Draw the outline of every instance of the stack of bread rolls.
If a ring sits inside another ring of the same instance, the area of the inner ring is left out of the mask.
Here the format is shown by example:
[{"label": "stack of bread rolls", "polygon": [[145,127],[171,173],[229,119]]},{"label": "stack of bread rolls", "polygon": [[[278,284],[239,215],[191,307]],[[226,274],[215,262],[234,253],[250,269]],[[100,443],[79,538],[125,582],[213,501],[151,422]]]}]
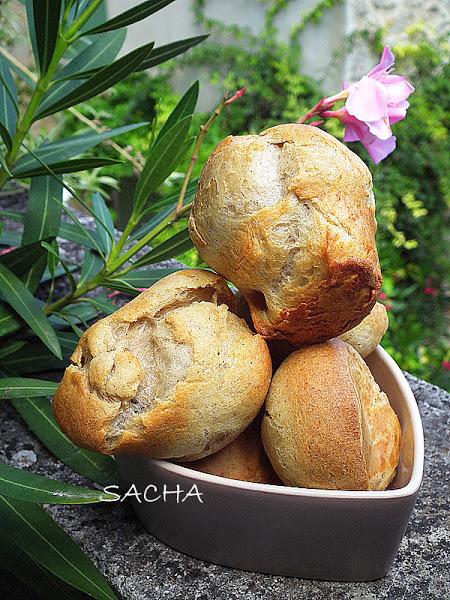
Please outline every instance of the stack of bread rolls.
[{"label": "stack of bread rolls", "polygon": [[[376,348],[389,324],[384,306],[376,302],[382,282],[375,242],[375,208],[370,173],[362,161],[335,138],[312,126],[292,124],[274,127],[257,135],[228,137],[216,147],[203,171],[189,221],[191,236],[201,256],[216,273],[206,270],[183,270],[166,277],[113,314],[95,323],[82,337],[53,401],[54,414],[64,431],[80,446],[109,454],[132,453],[173,460],[214,475],[262,483],[327,489],[384,490],[393,479],[399,459],[401,439],[400,424],[385,394],[379,388],[363,359]],[[234,296],[225,280],[232,282],[239,292]]]}]

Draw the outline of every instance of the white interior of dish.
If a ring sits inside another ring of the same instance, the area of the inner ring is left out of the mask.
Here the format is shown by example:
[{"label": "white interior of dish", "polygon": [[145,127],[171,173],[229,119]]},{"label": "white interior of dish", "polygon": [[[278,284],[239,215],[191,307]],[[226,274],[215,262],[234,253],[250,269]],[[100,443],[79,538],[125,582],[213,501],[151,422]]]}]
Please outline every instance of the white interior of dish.
[{"label": "white interior of dish", "polygon": [[374,352],[365,359],[380,387],[387,395],[400,421],[402,432],[402,450],[399,464],[395,478],[387,490],[383,491],[350,491],[322,490],[290,487],[239,481],[221,477],[197,471],[167,461],[148,459],[155,465],[173,475],[181,477],[192,477],[199,481],[207,482],[230,487],[275,494],[331,498],[392,498],[413,495],[418,489],[422,479],[424,455],[423,430],[420,416],[415,398],[405,377],[396,363],[382,347],[378,346]]}]

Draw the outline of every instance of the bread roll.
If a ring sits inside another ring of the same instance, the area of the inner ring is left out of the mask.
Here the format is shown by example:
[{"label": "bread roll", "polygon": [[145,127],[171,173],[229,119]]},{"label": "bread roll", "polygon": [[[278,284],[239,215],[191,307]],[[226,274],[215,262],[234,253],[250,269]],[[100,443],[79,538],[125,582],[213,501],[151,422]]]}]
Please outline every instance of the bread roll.
[{"label": "bread roll", "polygon": [[261,337],[250,332],[245,322],[233,313],[234,297],[222,277],[205,270],[185,270],[168,276],[111,315],[95,323],[81,338],[53,401],[54,415],[67,435],[80,446],[108,454],[135,453],[158,458],[196,459],[217,451],[240,434],[252,421],[263,403],[271,379],[271,362],[266,344]]},{"label": "bread roll", "polygon": [[379,388],[362,358],[351,346],[339,340],[331,341],[298,350],[287,358],[274,375],[267,398],[265,414],[262,425],[262,438],[266,451],[277,474],[288,485],[310,488],[354,490],[384,490],[394,477],[399,458],[401,439],[401,432],[399,422],[386,396]]},{"label": "bread roll", "polygon": [[370,172],[359,158],[335,138],[315,127],[296,124],[274,126],[260,134],[225,138],[214,150],[203,170],[190,218],[190,234],[203,259],[242,291],[248,301],[256,330],[269,339],[285,339],[293,343],[303,345],[320,342],[337,336],[357,325],[370,311],[380,290],[381,277],[375,241],[375,206]]},{"label": "bread roll", "polygon": [[349,344],[364,358],[375,350],[388,328],[389,322],[386,309],[383,304],[376,302],[373,308],[367,317],[357,326],[338,337]]},{"label": "bread roll", "polygon": [[261,420],[258,416],[234,441],[217,452],[202,459],[184,465],[188,467],[203,472],[227,478],[258,483],[283,484],[275,473],[265,452],[260,437]]}]

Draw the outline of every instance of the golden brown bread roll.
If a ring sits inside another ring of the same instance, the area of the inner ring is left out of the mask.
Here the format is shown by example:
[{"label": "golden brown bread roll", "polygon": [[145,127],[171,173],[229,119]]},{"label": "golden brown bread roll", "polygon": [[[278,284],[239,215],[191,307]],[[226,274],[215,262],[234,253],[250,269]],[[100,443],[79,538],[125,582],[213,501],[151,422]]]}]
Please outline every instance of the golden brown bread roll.
[{"label": "golden brown bread roll", "polygon": [[335,138],[314,126],[287,124],[270,128],[258,135],[230,136],[219,143],[203,169],[190,218],[191,236],[203,259],[219,273],[234,283],[244,294],[249,304],[256,330],[268,338],[286,339],[293,343],[305,345],[333,338],[356,326],[372,309],[381,286],[381,276],[375,242],[375,208],[370,171],[359,158]]},{"label": "golden brown bread roll", "polygon": [[[377,301],[368,316],[364,318],[359,325],[338,337],[349,344],[364,358],[374,351],[380,342],[383,336],[386,332],[389,324],[386,307]],[[268,345],[272,360],[273,370],[275,371],[286,358],[300,346],[292,344],[285,340],[267,340]],[[242,317],[244,313],[241,300],[238,304],[238,314]]]},{"label": "golden brown bread roll", "polygon": [[197,461],[187,463],[185,466],[206,473],[238,480],[259,483],[282,484],[273,469],[262,444],[260,435],[261,423],[261,418],[257,417],[234,441],[217,452]]},{"label": "golden brown bread roll", "polygon": [[376,302],[368,316],[363,319],[357,326],[338,337],[349,344],[364,358],[375,350],[388,328],[389,322],[386,309],[383,304]]},{"label": "golden brown bread roll", "polygon": [[264,339],[250,331],[245,323],[231,311],[234,307],[234,296],[221,277],[206,270],[184,270],[164,278],[113,314],[97,322],[82,336],[53,401],[54,414],[62,428],[77,445],[109,454],[136,453],[158,458],[196,459],[216,451],[237,437],[252,421],[263,403],[271,378],[270,356]]},{"label": "golden brown bread roll", "polygon": [[266,408],[262,426],[262,438],[266,451],[277,474],[288,485],[311,488],[355,490],[384,490],[393,478],[399,459],[401,436],[399,421],[386,396],[379,388],[362,358],[353,348],[344,342],[337,339],[298,350],[286,359],[274,375],[266,401]]}]

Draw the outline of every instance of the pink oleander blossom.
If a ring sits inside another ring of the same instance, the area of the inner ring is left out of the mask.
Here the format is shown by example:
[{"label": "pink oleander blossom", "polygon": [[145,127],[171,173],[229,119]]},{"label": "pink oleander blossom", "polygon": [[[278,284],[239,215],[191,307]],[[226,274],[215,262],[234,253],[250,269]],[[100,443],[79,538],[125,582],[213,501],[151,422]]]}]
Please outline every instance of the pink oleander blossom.
[{"label": "pink oleander blossom", "polygon": [[345,106],[339,110],[322,111],[321,116],[338,118],[346,125],[344,141],[349,142],[359,141],[365,146],[373,161],[377,164],[392,152],[396,146],[396,139],[392,132],[391,126],[397,122],[405,118],[409,103],[406,99],[414,92],[414,88],[404,76],[391,74],[396,59],[387,45],[384,50],[379,64],[357,82],[346,86],[343,92],[333,97],[324,99],[324,106],[332,106],[337,100],[346,98]]}]

